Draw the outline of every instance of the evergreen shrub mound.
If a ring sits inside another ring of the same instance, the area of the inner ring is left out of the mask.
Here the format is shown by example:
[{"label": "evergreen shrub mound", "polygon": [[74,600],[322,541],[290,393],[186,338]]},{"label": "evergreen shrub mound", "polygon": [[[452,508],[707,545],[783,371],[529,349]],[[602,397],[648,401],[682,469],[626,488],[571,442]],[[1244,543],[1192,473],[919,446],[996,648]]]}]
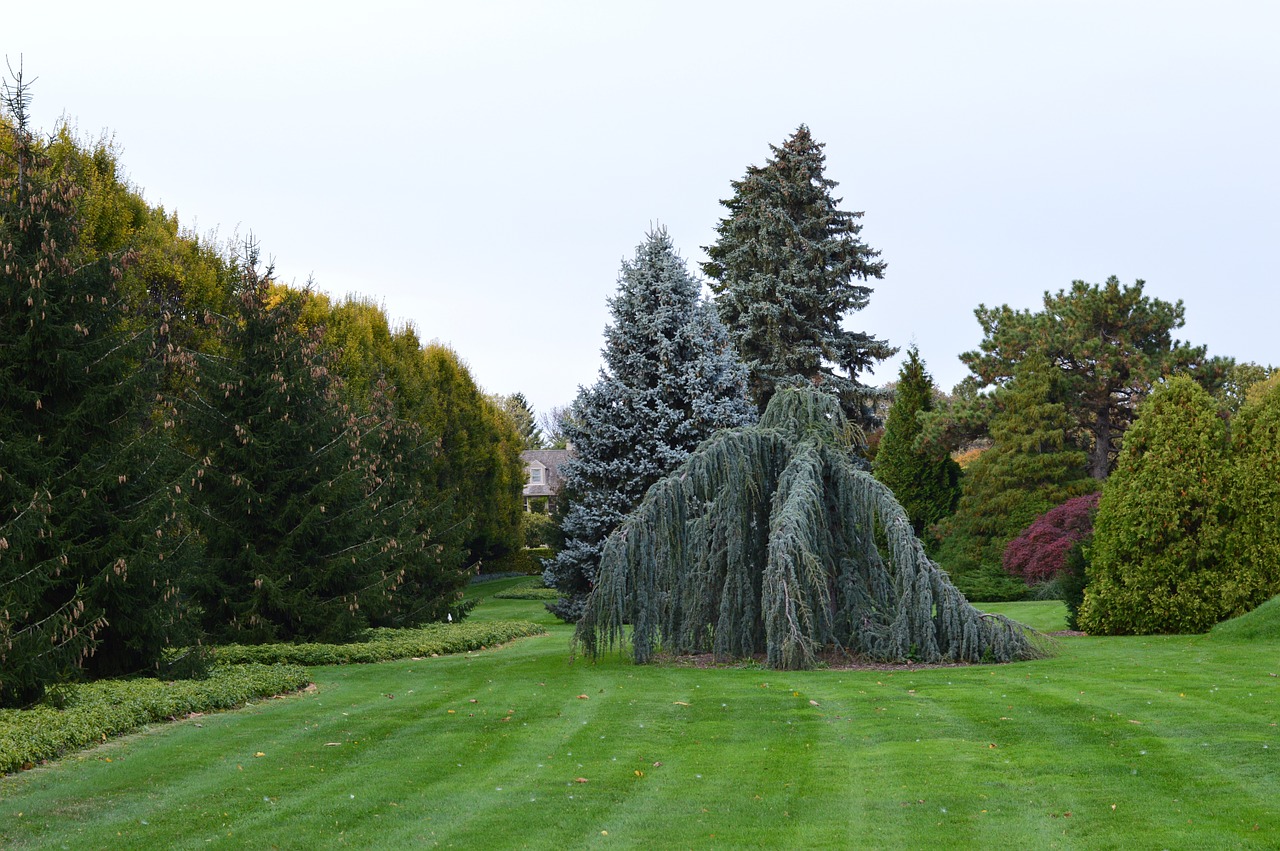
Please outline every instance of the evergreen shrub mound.
[{"label": "evergreen shrub mound", "polygon": [[60,687],[56,693],[60,708],[49,699],[29,709],[0,710],[0,772],[11,772],[115,736],[131,732],[147,724],[194,713],[235,708],[253,699],[299,690],[309,683],[308,671],[298,666],[250,664],[216,667],[207,679],[166,682],[155,679],[112,680]]},{"label": "evergreen shrub mound", "polygon": [[1280,596],[1276,596],[1249,612],[1238,617],[1219,623],[1210,630],[1210,637],[1217,639],[1240,641],[1248,641],[1280,639]]},{"label": "evergreen shrub mound", "polygon": [[315,643],[218,646],[214,651],[214,659],[221,664],[245,663],[319,665],[370,663],[417,657],[472,651],[526,637],[545,634],[544,628],[530,622],[518,621],[495,621],[479,623],[438,623],[415,629],[373,629],[368,631],[367,640],[345,644],[323,644]]},{"label": "evergreen shrub mound", "polygon": [[634,660],[645,663],[659,650],[681,654],[711,652],[723,660],[764,654],[770,668],[810,668],[829,645],[881,662],[1008,661],[1043,655],[1024,627],[998,615],[984,615],[971,606],[938,567],[927,558],[905,512],[886,487],[854,466],[850,427],[836,398],[811,389],[790,388],[775,394],[758,426],[720,432],[700,446],[686,462],[651,488],[641,504],[605,543],[599,578],[574,639],[590,658],[622,642],[624,625],[631,623]]},{"label": "evergreen shrub mound", "polygon": [[1065,568],[1069,550],[1092,533],[1093,517],[1102,494],[1095,492],[1070,499],[1040,516],[1006,547],[1003,558],[1003,568],[1010,575],[1024,579],[1028,584],[1046,582],[1056,578]]},{"label": "evergreen shrub mound", "polygon": [[1134,425],[1128,430],[1116,470],[1106,484],[1097,514],[1084,601],[1079,612],[1080,628],[1095,634],[1200,633],[1268,598],[1256,574],[1227,555],[1232,522],[1224,501],[1230,471],[1226,428],[1214,399],[1188,376],[1178,376],[1156,389],[1143,404]]},{"label": "evergreen shrub mound", "polygon": [[526,583],[522,583],[514,587],[496,593],[492,596],[497,599],[532,600],[555,600],[559,598],[558,589],[546,587],[541,580],[535,580]]}]

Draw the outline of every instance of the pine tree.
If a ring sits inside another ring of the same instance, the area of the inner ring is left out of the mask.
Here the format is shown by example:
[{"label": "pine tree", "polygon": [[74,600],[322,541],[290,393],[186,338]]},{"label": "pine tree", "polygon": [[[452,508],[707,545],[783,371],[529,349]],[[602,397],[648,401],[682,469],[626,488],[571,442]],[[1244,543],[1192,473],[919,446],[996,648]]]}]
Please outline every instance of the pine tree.
[{"label": "pine tree", "polygon": [[1084,601],[1078,616],[1082,630],[1102,634],[1132,634],[1202,632],[1223,619],[1259,603],[1259,586],[1251,581],[1245,568],[1226,555],[1230,518],[1225,498],[1229,475],[1227,431],[1212,396],[1187,376],[1178,376],[1156,390],[1141,406],[1134,424],[1129,428],[1117,467],[1106,483],[1096,518]]},{"label": "pine tree", "polygon": [[168,641],[183,641],[183,607],[176,583],[189,553],[177,503],[176,460],[161,435],[169,415],[153,403],[165,353],[163,318],[153,326],[130,315],[118,285],[129,254],[95,252],[81,231],[83,190],[55,163],[27,127],[28,91],[18,74],[12,89],[6,83],[0,129],[8,137],[0,145],[0,635],[0,705],[20,705],[39,696],[47,685],[71,676],[131,673],[156,666]]},{"label": "pine tree", "polygon": [[522,451],[543,448],[544,441],[542,431],[526,398],[521,392],[504,396],[497,396],[492,399],[510,418],[520,439]]},{"label": "pine tree", "polygon": [[880,661],[1006,661],[1036,657],[1039,651],[1017,624],[976,611],[928,558],[891,491],[854,465],[850,428],[836,399],[811,389],[791,388],[775,394],[758,426],[722,431],[701,445],[682,465],[656,484],[604,545],[599,577],[574,639],[592,657],[621,642],[624,625],[631,624],[634,659],[642,664],[658,653],[713,653],[724,660],[764,653],[770,667],[789,669],[811,667],[828,647]]},{"label": "pine tree", "polygon": [[246,643],[299,639],[344,640],[354,635],[383,610],[405,576],[399,571],[397,529],[382,526],[374,494],[381,466],[355,412],[343,402],[340,382],[320,346],[321,330],[299,331],[302,298],[278,287],[258,269],[256,245],[249,243],[239,264],[238,308],[235,315],[210,319],[220,328],[222,350],[197,354],[197,370],[183,409],[189,439],[202,463],[192,501],[207,550],[205,565],[189,583],[202,611],[204,628],[216,639]]},{"label": "pine tree", "polygon": [[984,385],[1012,377],[1021,362],[1031,354],[1041,354],[1054,364],[1054,392],[1066,406],[1074,429],[1087,437],[1089,474],[1100,481],[1107,476],[1138,405],[1157,380],[1180,371],[1191,372],[1208,388],[1224,381],[1228,362],[1206,357],[1205,349],[1174,339],[1171,333],[1184,325],[1182,301],[1171,303],[1146,297],[1142,279],[1127,288],[1113,275],[1102,286],[1074,280],[1070,290],[1044,294],[1042,312],[1015,311],[1006,305],[994,309],[981,305],[974,311],[985,333],[979,349],[960,356]]},{"label": "pine tree", "polygon": [[889,487],[908,515],[917,536],[953,512],[959,497],[960,468],[947,453],[922,447],[919,440],[922,428],[919,416],[933,410],[934,385],[921,360],[916,346],[912,346],[900,371],[893,402],[887,418],[884,434],[880,441],[873,467],[875,477]]},{"label": "pine tree", "polygon": [[564,422],[564,434],[576,454],[562,469],[565,545],[543,574],[547,583],[559,589],[563,599],[550,609],[564,620],[577,621],[596,578],[601,545],[608,534],[654,482],[684,460],[698,444],[719,429],[740,425],[754,418],[745,396],[743,371],[734,356],[713,307],[700,299],[699,284],[689,273],[664,229],[657,229],[638,247],[633,261],[623,263],[616,295],[609,300],[613,322],[605,329],[604,366],[597,384],[581,390]]},{"label": "pine tree", "polygon": [[1032,356],[1022,363],[1013,381],[997,394],[998,411],[990,424],[994,445],[968,466],[961,484],[961,496],[955,513],[939,525],[942,542],[937,554],[938,561],[950,571],[958,587],[975,600],[1016,595],[1025,591],[1024,584],[1005,575],[1001,567],[1005,546],[1045,511],[1075,496],[1095,490],[1097,484],[1085,474],[1085,453],[1072,447],[1066,438],[1069,422],[1063,404],[1052,400],[1050,383],[1051,365],[1041,356]]},{"label": "pine tree", "polygon": [[710,259],[701,268],[711,279],[719,312],[748,371],[750,396],[761,412],[778,387],[810,383],[837,395],[855,422],[865,426],[874,420],[866,401],[871,391],[858,382],[858,375],[896,351],[884,341],[842,328],[842,319],[867,305],[872,290],[862,282],[883,277],[885,265],[860,238],[862,212],[841,211],[831,192],[838,184],[824,176],[825,154],[803,124],[781,147],[770,146],[774,156],[763,167],[749,166],[745,178],[733,182],[734,196],[721,202],[730,213],[717,224],[718,242],[705,248]]}]

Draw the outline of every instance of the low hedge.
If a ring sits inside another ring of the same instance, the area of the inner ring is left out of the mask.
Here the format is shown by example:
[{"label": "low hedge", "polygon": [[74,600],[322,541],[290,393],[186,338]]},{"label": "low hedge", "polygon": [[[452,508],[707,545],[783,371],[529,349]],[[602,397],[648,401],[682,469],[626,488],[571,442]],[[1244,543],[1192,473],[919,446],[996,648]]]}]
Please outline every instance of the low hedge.
[{"label": "low hedge", "polygon": [[530,622],[516,621],[497,621],[493,622],[439,623],[416,629],[374,629],[369,631],[367,640],[348,644],[313,644],[224,645],[213,648],[213,657],[217,663],[287,663],[305,665],[368,663],[469,651],[504,643],[519,638],[545,634],[545,628]]},{"label": "low hedge", "polygon": [[552,588],[533,586],[526,586],[513,588],[498,592],[493,595],[493,599],[530,600],[558,600],[560,595],[556,589]]},{"label": "low hedge", "polygon": [[[167,682],[155,679],[110,680],[64,686],[33,708],[0,710],[0,773],[12,772],[139,728],[147,724],[176,718],[192,713],[231,709],[252,700],[298,690],[310,682],[308,671],[295,665],[252,665],[216,666],[206,679]],[[55,699],[63,708],[55,708]]]}]

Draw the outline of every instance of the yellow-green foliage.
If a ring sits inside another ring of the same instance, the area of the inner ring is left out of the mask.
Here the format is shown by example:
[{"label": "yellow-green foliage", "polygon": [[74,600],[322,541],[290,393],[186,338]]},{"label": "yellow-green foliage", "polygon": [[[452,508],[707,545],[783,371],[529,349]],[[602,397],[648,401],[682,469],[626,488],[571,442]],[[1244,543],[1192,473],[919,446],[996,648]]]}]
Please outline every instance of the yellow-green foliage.
[{"label": "yellow-green foliage", "polygon": [[153,723],[196,712],[208,712],[236,707],[250,700],[301,689],[309,680],[308,672],[298,666],[249,664],[215,668],[207,679],[166,682],[154,679],[111,680],[60,688],[61,709],[47,702],[28,709],[0,710],[0,772],[9,772]]},{"label": "yellow-green foliage", "polygon": [[219,646],[214,651],[214,659],[221,664],[256,662],[266,664],[281,663],[317,665],[368,663],[469,651],[504,643],[519,638],[545,634],[545,628],[529,622],[494,621],[467,623],[439,623],[416,629],[370,629],[367,641],[347,644],[320,644],[316,643]]},{"label": "yellow-green foliage", "polygon": [[1227,509],[1223,501],[1228,475],[1226,428],[1210,395],[1188,377],[1180,376],[1155,391],[1140,409],[1138,419],[1127,433],[1116,471],[1106,483],[1096,520],[1085,598],[1078,615],[1081,628],[1091,633],[1137,634],[1204,631],[1222,619],[1244,611],[1261,601],[1256,579],[1224,556],[1228,530]]}]

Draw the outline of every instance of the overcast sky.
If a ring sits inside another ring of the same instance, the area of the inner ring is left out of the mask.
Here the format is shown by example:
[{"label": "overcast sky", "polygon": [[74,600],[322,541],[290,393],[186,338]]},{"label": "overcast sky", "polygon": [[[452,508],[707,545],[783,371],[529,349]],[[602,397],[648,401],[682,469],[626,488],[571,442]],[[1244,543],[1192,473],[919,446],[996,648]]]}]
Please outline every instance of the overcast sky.
[{"label": "overcast sky", "polygon": [[[285,280],[375,298],[392,317],[454,347],[489,392],[523,391],[539,411],[571,401],[579,385],[593,383],[619,268],[654,223],[663,224],[696,272],[731,185],[804,122],[826,147],[827,168],[846,209],[865,211],[863,237],[889,264],[867,307],[845,323],[904,347],[914,341],[939,385],[947,389],[966,374],[956,356],[981,340],[972,311],[979,303],[1032,307],[1073,280],[1146,279],[1148,295],[1185,303],[1187,323],[1178,336],[1240,360],[1280,363],[1276,329],[1280,310],[1280,4],[1265,2],[743,2],[588,2],[140,3],[11,3],[0,27],[0,50],[35,78],[33,118],[48,130],[63,116],[87,136],[112,135],[131,181],[199,233],[255,233]],[[896,378],[899,356],[863,380],[877,385]]]}]

